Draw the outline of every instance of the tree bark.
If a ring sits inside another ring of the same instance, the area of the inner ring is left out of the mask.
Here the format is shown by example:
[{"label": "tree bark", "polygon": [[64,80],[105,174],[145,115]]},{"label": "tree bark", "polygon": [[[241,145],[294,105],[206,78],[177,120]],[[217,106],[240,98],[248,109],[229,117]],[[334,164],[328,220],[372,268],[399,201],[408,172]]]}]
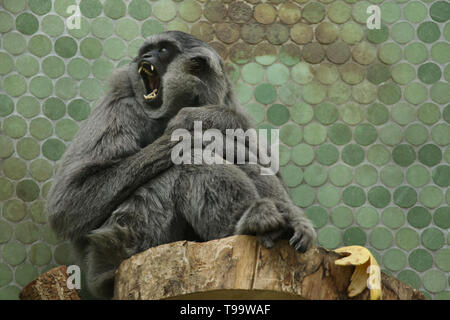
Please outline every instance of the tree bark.
[{"label": "tree bark", "polygon": [[20,291],[19,298],[22,300],[80,300],[77,291],[74,289],[69,289],[67,286],[68,275],[66,266],[58,266],[42,274],[35,280],[31,282]]},{"label": "tree bark", "polygon": [[[334,261],[343,257],[337,253],[323,248],[313,248],[303,254],[297,252],[285,241],[279,241],[271,250],[261,247],[256,237],[248,236],[233,236],[231,237],[201,243],[184,241],[175,242],[149,249],[122,262],[116,274],[114,298],[120,300],[133,299],[250,299],[316,299],[337,300],[348,299],[347,291],[354,266],[336,266]],[[420,292],[392,277],[382,273],[382,288],[383,300],[407,300],[426,299]],[[369,300],[369,291],[367,287],[363,292],[352,299]]]}]

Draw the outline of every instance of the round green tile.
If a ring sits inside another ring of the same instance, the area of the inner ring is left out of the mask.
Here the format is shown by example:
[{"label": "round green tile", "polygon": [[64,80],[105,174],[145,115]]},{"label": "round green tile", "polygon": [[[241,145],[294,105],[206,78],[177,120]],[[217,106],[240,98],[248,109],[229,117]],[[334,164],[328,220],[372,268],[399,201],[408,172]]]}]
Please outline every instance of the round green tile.
[{"label": "round green tile", "polygon": [[336,226],[341,229],[346,228],[352,224],[354,219],[353,214],[351,209],[347,207],[342,206],[334,209],[333,210],[331,214],[331,222]]},{"label": "round green tile", "polygon": [[419,246],[419,236],[416,230],[409,228],[401,228],[395,235],[395,240],[397,245],[401,248],[405,250],[409,251]]},{"label": "round green tile", "polygon": [[425,289],[433,293],[441,292],[441,291],[445,290],[446,286],[446,277],[444,273],[438,270],[429,270],[424,274],[423,279],[423,285]]},{"label": "round green tile", "polygon": [[74,56],[76,54],[77,50],[77,44],[73,38],[66,36],[65,36],[58,38],[55,42],[54,49],[55,47],[55,52],[60,56],[64,58],[70,58]]},{"label": "round green tile", "polygon": [[322,144],[316,151],[317,161],[322,164],[328,166],[333,164],[337,161],[339,157],[339,153],[338,149],[334,146],[330,144]]},{"label": "round green tile", "polygon": [[4,261],[10,265],[14,266],[18,265],[24,261],[26,257],[26,252],[25,247],[21,244],[17,242],[9,242],[3,246],[2,253],[2,257]]},{"label": "round green tile", "polygon": [[303,178],[303,172],[301,168],[296,166],[292,164],[288,164],[287,166],[281,168],[281,175],[285,184],[289,187],[294,187],[298,185],[302,182]]},{"label": "round green tile", "polygon": [[289,78],[289,69],[285,66],[283,64],[275,63],[267,68],[267,78],[271,84],[276,85],[281,85],[285,83]]},{"label": "round green tile", "polygon": [[387,248],[391,246],[393,241],[393,237],[391,232],[389,229],[382,227],[377,227],[373,229],[374,230],[370,233],[369,240],[371,245],[375,248],[379,250],[387,249]]},{"label": "round green tile", "polygon": [[102,52],[102,45],[100,41],[98,39],[94,38],[86,38],[81,41],[80,46],[80,51],[83,56],[87,59],[94,59],[99,58]]},{"label": "round green tile", "polygon": [[150,16],[152,12],[152,8],[150,4],[147,1],[143,0],[132,0],[128,6],[128,12],[130,16],[138,20],[144,20],[148,18]]},{"label": "round green tile", "polygon": [[42,140],[46,139],[47,138],[51,135],[53,130],[52,127],[52,123],[48,120],[45,118],[35,118],[37,119],[33,119],[30,123],[30,131],[31,135],[37,139]]},{"label": "round green tile", "polygon": [[14,20],[12,16],[8,13],[6,11],[2,11],[1,13],[0,11],[0,31],[1,33],[5,33],[11,30],[13,26],[14,22]]},{"label": "round green tile", "polygon": [[414,145],[420,145],[424,143],[428,140],[428,130],[423,125],[419,124],[413,124],[406,129],[405,134],[406,140],[410,143]]},{"label": "round green tile", "polygon": [[300,207],[304,208],[309,206],[314,202],[315,196],[314,190],[310,187],[303,184],[299,186],[290,190],[290,195],[294,203],[295,204]]},{"label": "round green tile", "polygon": [[403,251],[395,248],[389,250],[383,254],[383,265],[390,270],[394,271],[398,271],[403,270],[406,264],[406,256]]},{"label": "round green tile", "polygon": [[310,105],[303,103],[299,103],[301,104],[296,104],[291,107],[290,110],[291,120],[299,124],[305,124],[312,120],[314,113],[312,108]]},{"label": "round green tile", "polygon": [[450,163],[450,147],[446,147],[448,148],[445,151],[444,156],[444,160],[448,163]]},{"label": "round green tile", "polygon": [[21,180],[16,186],[16,192],[18,197],[22,200],[26,202],[30,202],[36,200],[39,195],[40,191],[38,186],[35,181],[31,180]]},{"label": "round green tile", "polygon": [[421,187],[428,183],[430,179],[430,175],[429,172],[424,166],[420,165],[415,165],[410,167],[409,167],[406,174],[407,182],[411,185],[415,187]]},{"label": "round green tile", "polygon": [[335,206],[339,203],[340,197],[340,190],[337,188],[331,185],[325,185],[321,187],[320,187],[317,193],[317,199],[321,205],[326,206],[324,207],[330,208]]},{"label": "round green tile", "polygon": [[25,244],[29,244],[34,242],[38,240],[40,237],[40,232],[38,228],[33,222],[29,221],[25,221],[16,225],[15,235],[16,239]]},{"label": "round green tile", "polygon": [[353,59],[357,62],[362,65],[368,65],[372,63],[376,57],[376,47],[375,47],[367,42],[363,42],[356,44],[353,49],[352,52]]},{"label": "round green tile", "polygon": [[[273,124],[276,125],[282,125],[288,121],[289,119],[289,110],[283,105],[279,104],[275,104],[268,108],[267,113],[268,120]],[[291,125],[286,127],[289,132],[286,132],[289,136],[294,135],[298,135],[301,140],[301,138],[302,134],[296,129],[290,129],[291,126],[300,129],[298,126],[295,126]],[[282,141],[286,143],[286,142],[282,140]],[[297,138],[294,139],[297,140]],[[281,131],[280,134],[281,136]]]},{"label": "round green tile", "polygon": [[324,142],[326,138],[327,134],[326,129],[325,127],[317,123],[313,123],[306,125],[304,128],[304,139],[308,144],[313,145],[318,145]]},{"label": "round green tile", "polygon": [[33,78],[30,82],[30,86],[29,88],[31,93],[38,98],[42,99],[47,97],[51,95],[53,91],[53,86],[52,82],[48,77],[42,76],[38,76]]},{"label": "round green tile", "polygon": [[391,195],[389,191],[385,188],[381,186],[376,186],[372,188],[371,188],[368,193],[368,200],[371,205],[377,208],[383,208],[387,206],[390,202],[391,198]]},{"label": "round green tile", "polygon": [[25,12],[16,17],[16,29],[23,34],[27,35],[31,35],[35,33],[38,30],[39,26],[39,22],[37,18],[32,14]]},{"label": "round green tile", "polygon": [[13,279],[13,273],[10,266],[4,263],[0,263],[0,287],[2,287],[10,283]]},{"label": "round green tile", "polygon": [[441,118],[441,114],[439,108],[439,107],[434,104],[430,103],[426,103],[420,107],[418,111],[418,117],[420,121],[427,125],[431,125],[437,122]]},{"label": "round green tile", "polygon": [[403,208],[409,208],[416,204],[417,200],[417,195],[416,191],[412,188],[408,186],[401,186],[395,190],[393,195],[394,201],[395,204]]},{"label": "round green tile", "polygon": [[381,12],[381,17],[382,21],[387,22],[385,23],[391,24],[397,21],[401,16],[401,10],[400,6],[396,3],[392,1],[388,1],[390,2],[385,2],[380,6]]},{"label": "round green tile", "polygon": [[277,23],[270,25],[266,27],[266,39],[272,44],[276,45],[280,45],[286,42],[289,38],[289,28],[283,24]]},{"label": "round green tile", "polygon": [[314,35],[312,27],[308,24],[302,23],[298,23],[294,25],[293,25],[290,32],[291,39],[296,43],[299,44],[305,44],[309,43],[313,39]]},{"label": "round green tile", "polygon": [[50,181],[43,184],[42,189],[42,196],[43,198],[47,198],[47,196],[49,192],[50,186],[51,188],[52,181]]},{"label": "round green tile", "polygon": [[328,128],[328,135],[332,143],[336,144],[337,145],[342,145],[346,144],[350,141],[352,137],[352,133],[351,129],[347,126],[343,124],[339,123],[337,123]]},{"label": "round green tile", "polygon": [[405,63],[395,65],[392,69],[392,79],[399,84],[403,85],[408,83],[415,79],[416,75],[414,68],[409,64]]},{"label": "round green tile", "polygon": [[372,102],[376,99],[377,95],[377,86],[367,81],[364,81],[352,87],[352,95],[355,101],[361,104],[368,104]]},{"label": "round green tile", "polygon": [[[40,151],[40,147],[38,143],[32,138],[25,137],[17,142],[17,151],[20,157],[26,160],[30,160],[35,158],[39,155]],[[0,144],[1,146],[1,142],[0,140]]]},{"label": "round green tile", "polygon": [[27,130],[27,124],[23,118],[19,116],[13,115],[4,120],[3,127],[4,125],[4,133],[8,136],[12,138],[19,138],[25,135]]},{"label": "round green tile", "polygon": [[158,34],[163,32],[164,30],[164,25],[159,22],[159,21],[151,19],[148,19],[142,24],[141,31],[142,34],[145,38],[150,36],[154,34]]},{"label": "round green tile", "polygon": [[[318,43],[314,42],[313,43],[309,43],[304,46],[302,51],[304,60],[309,63],[314,64],[320,63],[325,57],[326,51],[325,51],[323,46]],[[330,60],[333,61],[333,60],[330,56]],[[332,45],[328,46],[332,48]]]},{"label": "round green tile", "polygon": [[314,187],[317,187],[323,184],[324,184],[327,179],[327,170],[322,166],[313,164],[313,165],[307,167],[304,173],[304,179],[307,184]]},{"label": "round green tile", "polygon": [[263,107],[260,104],[256,103],[250,103],[244,107],[247,112],[256,123],[261,123],[265,118],[265,111]]},{"label": "round green tile", "polygon": [[302,96],[305,102],[312,104],[317,104],[321,102],[325,99],[326,95],[326,87],[325,87],[319,83],[315,82],[311,82],[311,83],[306,84],[303,88]]},{"label": "round green tile", "polygon": [[[13,193],[14,189],[14,187],[12,183],[9,180],[4,178],[0,178],[0,200],[5,200],[11,197]],[[4,210],[6,210],[6,206],[5,204]]]},{"label": "round green tile", "polygon": [[440,35],[440,31],[439,26],[435,23],[431,21],[427,21],[420,24],[417,29],[417,35],[419,39],[423,42],[427,43],[431,43],[439,39]]},{"label": "round green tile", "polygon": [[393,83],[388,83],[381,85],[378,89],[378,97],[381,102],[385,104],[390,105],[397,103],[400,99],[402,95],[401,90],[401,88],[397,85]]},{"label": "round green tile", "polygon": [[68,31],[71,36],[77,38],[77,39],[81,39],[88,35],[88,34],[90,31],[90,24],[88,20],[83,17],[81,17],[79,26],[69,29]]},{"label": "round green tile", "polygon": [[367,238],[366,234],[361,228],[357,227],[351,227],[344,231],[343,238],[344,245],[348,246],[355,245],[364,246],[367,240]]},{"label": "round green tile", "polygon": [[175,17],[177,12],[175,4],[171,2],[162,0],[158,0],[153,6],[153,12],[154,16],[158,18],[160,20],[166,22],[171,20]]},{"label": "round green tile", "polygon": [[416,110],[409,105],[405,103],[399,103],[393,108],[392,109],[392,117],[394,121],[401,125],[406,125],[411,122],[415,120],[416,116]]},{"label": "round green tile", "polygon": [[372,166],[370,165],[362,165],[357,168],[355,172],[355,178],[357,183],[364,187],[367,187],[372,185],[376,183],[378,179],[378,173],[376,169]]},{"label": "round green tile", "polygon": [[341,114],[342,120],[346,123],[350,125],[355,125],[359,123],[363,120],[363,112],[359,104],[354,103],[350,103],[341,108]]},{"label": "round green tile", "polygon": [[378,217],[378,212],[374,209],[371,207],[361,207],[357,212],[356,218],[357,222],[360,226],[364,228],[369,229],[373,228],[378,222],[379,218]]},{"label": "round green tile", "polygon": [[337,38],[339,34],[339,30],[336,25],[330,22],[325,21],[325,22],[320,23],[315,29],[315,36],[317,41],[322,44],[329,44],[334,42]]},{"label": "round green tile", "polygon": [[378,85],[386,81],[391,77],[391,73],[388,66],[382,63],[377,63],[369,66],[367,70],[367,79],[372,83],[376,85]]},{"label": "round green tile", "polygon": [[45,209],[45,202],[43,201],[39,201],[39,200],[34,202],[29,205],[29,210],[31,218],[34,222],[38,223],[43,224],[47,222],[47,219]]},{"label": "round green tile", "polygon": [[5,78],[4,79],[4,84],[3,82],[5,92],[9,95],[15,97],[19,96],[25,93],[27,88],[27,84],[25,80],[22,76],[13,74]]},{"label": "round green tile", "polygon": [[317,106],[314,110],[314,114],[316,119],[321,123],[325,125],[328,125],[333,123],[338,120],[339,115],[336,106],[332,104],[328,103],[324,103]]},{"label": "round green tile", "polygon": [[0,139],[0,158],[8,158],[14,152],[14,148],[12,140],[8,137],[4,136],[1,136]]},{"label": "round green tile", "polygon": [[423,207],[416,206],[410,210],[409,211],[407,217],[409,224],[414,227],[417,228],[423,228],[429,225],[431,221],[431,216],[427,209]]},{"label": "round green tile", "polygon": [[[112,35],[114,28],[114,26],[112,20],[108,18],[104,17],[99,17],[95,19],[94,19],[91,24],[91,30],[92,34],[98,38],[104,39],[107,38]],[[152,20],[147,20],[150,21]]]},{"label": "round green tile", "polygon": [[134,39],[138,36],[139,32],[139,27],[137,23],[134,20],[130,19],[122,19],[117,22],[116,27],[116,32],[118,36],[125,40],[129,41]]},{"label": "round green tile", "polygon": [[12,222],[16,222],[20,221],[25,217],[26,213],[26,208],[24,203],[23,202],[16,199],[12,199],[14,200],[9,200],[4,204],[3,211],[3,217],[8,220]]},{"label": "round green tile", "polygon": [[[251,50],[252,48],[248,45],[244,43],[237,43],[231,47],[230,52],[230,60],[235,63],[240,65],[248,63],[250,61],[252,54]],[[265,65],[265,63],[271,64],[275,61],[275,57],[270,55],[272,54],[266,51],[270,51],[271,47],[276,53],[276,48],[269,44],[265,44],[265,47],[257,46],[255,49],[254,54],[256,62]],[[226,52],[226,48],[221,49]]]},{"label": "round green tile", "polygon": [[442,166],[435,167],[433,170],[432,176],[433,178],[433,182],[437,185],[444,188],[449,186],[450,184],[450,166],[446,165],[440,165]]},{"label": "round green tile", "polygon": [[31,246],[29,253],[29,259],[32,264],[38,266],[42,266],[47,264],[50,263],[52,255],[50,248],[47,244],[41,242]]},{"label": "round green tile", "polygon": [[266,84],[261,84],[256,87],[254,91],[255,99],[259,102],[263,104],[270,104],[274,102],[277,96],[277,92],[275,87],[273,85],[265,83]]},{"label": "round green tile", "polygon": [[16,59],[16,67],[17,71],[26,77],[30,77],[36,74],[39,70],[39,63],[34,57],[27,55],[22,55]]},{"label": "round green tile", "polygon": [[398,23],[397,23],[391,27],[391,36],[393,40],[401,44],[405,44],[411,42],[414,38],[414,29],[412,25],[410,23],[406,22],[400,22]]},{"label": "round green tile", "polygon": [[414,64],[418,64],[422,63],[426,61],[428,57],[428,51],[426,47],[421,43],[416,42],[418,43],[413,43],[406,46],[405,49],[405,57],[408,61],[409,62]]},{"label": "round green tile", "polygon": [[[402,50],[400,46],[394,43],[388,43],[383,45],[379,48],[378,55],[379,59],[383,62],[391,65],[397,63],[402,57]],[[426,48],[425,51],[426,53]]]},{"label": "round green tile", "polygon": [[438,251],[435,256],[435,262],[439,269],[440,269],[445,272],[450,272],[450,249],[442,249]]},{"label": "round green tile", "polygon": [[301,12],[299,7],[292,3],[283,3],[280,7],[278,11],[278,14],[281,21],[282,22],[286,24],[293,24],[299,20],[301,16]]},{"label": "round green tile", "polygon": [[284,44],[280,49],[279,58],[281,62],[287,66],[293,66],[300,62],[301,54],[300,47],[294,44]]},{"label": "round green tile", "polygon": [[39,275],[38,270],[33,266],[29,264],[22,264],[16,268],[15,274],[15,278],[18,284],[22,286],[25,286],[32,281],[36,279]]},{"label": "round green tile", "polygon": [[422,103],[426,100],[427,96],[427,89],[426,87],[419,83],[411,83],[405,88],[404,95],[406,100],[412,104],[416,105]]},{"label": "round green tile", "polygon": [[448,83],[442,82],[438,82],[434,84],[433,84],[430,89],[430,94],[431,98],[435,103],[440,104],[446,104],[450,102],[450,86]]},{"label": "round green tile", "polygon": [[118,19],[124,16],[126,12],[126,4],[121,0],[106,0],[103,6],[103,8],[105,15],[113,19]]},{"label": "round green tile", "polygon": [[406,144],[402,144],[395,147],[392,152],[392,157],[395,163],[401,166],[406,167],[410,165],[414,162],[416,158],[416,154],[414,150],[411,146]]},{"label": "round green tile", "polygon": [[337,104],[342,104],[348,101],[349,97],[350,99],[351,91],[350,86],[346,85],[345,83],[340,81],[337,81],[328,87],[328,98],[332,103]]},{"label": "round green tile", "polygon": [[[8,242],[11,238],[13,233],[13,230],[9,223],[5,221],[1,220],[0,221],[0,243],[4,243]],[[2,274],[1,264],[0,267],[0,279]],[[0,281],[0,285],[1,285],[3,281],[1,279]]]},{"label": "round green tile", "polygon": [[[18,55],[24,52],[26,48],[26,40],[24,36],[19,33],[15,32],[10,32],[2,36],[3,44],[3,48],[10,53],[14,55]],[[31,40],[30,43],[31,45]]]},{"label": "round green tile", "polygon": [[355,63],[349,63],[344,65],[343,65],[340,70],[340,74],[342,78],[342,80],[348,84],[353,85],[357,84],[363,81],[365,76],[365,68]]},{"label": "round green tile", "polygon": [[252,97],[253,92],[251,87],[240,81],[238,81],[235,86],[235,89],[238,100],[243,104],[249,102]]},{"label": "round green tile", "polygon": [[[389,30],[387,26],[385,25],[381,25],[380,29],[374,28],[376,29],[367,29],[366,33],[366,37],[368,41],[375,44],[379,44],[385,42],[389,37]],[[383,13],[382,16],[383,18]]]},{"label": "round green tile", "polygon": [[357,1],[352,3],[352,16],[354,20],[360,23],[364,23],[364,25],[369,17],[369,13],[368,15],[367,10],[370,5],[371,4],[367,1],[363,0],[364,1]]},{"label": "round green tile", "polygon": [[43,32],[52,37],[56,37],[61,35],[64,31],[65,27],[64,22],[59,16],[55,15],[46,15],[42,20],[41,24],[41,28]]},{"label": "round green tile", "polygon": [[300,84],[305,84],[311,82],[314,78],[314,71],[310,63],[301,62],[297,64],[291,69],[292,77],[292,79],[296,82]]},{"label": "round green tile", "polygon": [[323,208],[318,206],[313,206],[308,208],[305,212],[306,216],[310,219],[313,224],[314,228],[320,228],[324,226],[328,221],[328,215],[327,211]]},{"label": "round green tile", "polygon": [[348,144],[350,145],[346,145],[342,151],[342,160],[346,163],[352,166],[355,166],[361,163],[364,159],[364,151],[359,145],[355,144]]},{"label": "round green tile", "polygon": [[375,142],[377,138],[377,133],[376,128],[369,124],[362,124],[358,126],[357,126],[355,130],[354,135],[356,142],[361,145],[366,146],[371,144]]},{"label": "round green tile", "polygon": [[73,12],[73,11],[68,10],[70,5],[76,5],[76,4],[75,0],[59,0],[54,2],[54,9],[60,16],[67,17],[74,13]]},{"label": "round green tile", "polygon": [[53,168],[51,164],[46,160],[42,159],[35,159],[30,165],[30,173],[32,177],[36,180],[40,182],[45,181],[51,178],[53,172]]},{"label": "round green tile", "polygon": [[69,63],[67,67],[68,72],[71,77],[77,80],[81,80],[87,77],[90,73],[90,66],[88,62],[84,59],[80,58],[73,58]]},{"label": "round green tile", "polygon": [[57,96],[64,100],[68,100],[72,98],[76,95],[77,91],[77,82],[72,79],[68,77],[62,77],[64,78],[59,78],[56,82],[55,88],[55,92]]},{"label": "round green tile", "polygon": [[98,79],[103,80],[107,79],[112,73],[114,66],[111,61],[103,58],[102,58],[95,60],[92,66],[92,72],[94,76]]},{"label": "round green tile", "polygon": [[56,161],[59,160],[66,149],[66,147],[63,142],[57,139],[47,139],[42,146],[42,152],[45,157],[50,160]]},{"label": "round green tile", "polygon": [[450,6],[448,2],[446,1],[438,1],[431,5],[430,10],[430,15],[433,20],[437,22],[445,22],[449,20],[450,18]]},{"label": "round green tile", "polygon": [[389,112],[387,108],[383,105],[378,103],[374,103],[376,104],[373,104],[367,108],[367,120],[371,122],[371,123],[375,125],[379,125],[383,124],[387,122],[389,118]]},{"label": "round green tile", "polygon": [[445,240],[443,232],[437,228],[428,228],[423,231],[421,237],[421,241],[425,248],[429,249],[430,250],[437,250],[443,247]]},{"label": "round green tile", "polygon": [[421,81],[426,84],[432,84],[440,80],[442,74],[440,69],[438,65],[435,64],[430,62],[425,64],[421,65],[418,70],[418,76]]},{"label": "round green tile", "polygon": [[403,9],[404,15],[407,20],[413,23],[419,23],[423,21],[426,18],[427,14],[427,9],[425,5],[418,1],[407,1],[409,2]]},{"label": "round green tile", "polygon": [[[280,140],[287,145],[291,146],[295,146],[296,145],[301,141],[303,136],[302,133],[301,127],[297,125],[293,124],[287,124],[283,126],[282,126],[280,130]],[[269,118],[269,113],[268,116]]]},{"label": "round green tile", "polygon": [[351,186],[349,187],[348,187],[343,191],[342,196],[343,202],[347,205],[351,207],[358,207],[362,206],[365,202],[366,200],[366,196],[364,191],[362,188],[355,186]]},{"label": "round green tile", "polygon": [[304,19],[310,23],[317,23],[323,20],[325,16],[326,11],[324,6],[319,3],[310,3],[303,7],[302,15]]},{"label": "round green tile", "polygon": [[437,146],[433,144],[428,144],[419,149],[418,157],[420,162],[426,165],[431,167],[439,163],[442,159],[442,153],[441,149]]},{"label": "round green tile", "polygon": [[352,180],[353,176],[352,169],[346,166],[340,164],[333,167],[329,170],[329,175],[331,183],[336,186],[341,187],[348,185]]},{"label": "round green tile", "polygon": [[13,60],[7,53],[1,52],[0,53],[0,75],[4,75],[10,72],[13,68],[13,64],[14,64]]},{"label": "round green tile", "polygon": [[4,117],[12,113],[14,109],[14,103],[11,98],[6,95],[0,94],[0,116],[3,117]]},{"label": "round green tile", "polygon": [[126,53],[126,46],[122,40],[118,38],[110,38],[104,41],[104,51],[107,57],[114,60],[118,60],[124,57]]},{"label": "round green tile", "polygon": [[98,0],[81,0],[79,7],[81,14],[88,18],[94,18],[100,15],[102,11],[102,3]]},{"label": "round green tile", "polygon": [[341,232],[337,228],[330,226],[326,226],[319,230],[318,235],[318,241],[320,245],[326,248],[330,249],[334,249],[338,247],[340,245],[341,241]]},{"label": "round green tile", "polygon": [[448,54],[449,50],[450,50],[450,46],[448,43],[444,42],[439,42],[432,45],[431,50],[431,58],[435,61],[440,64],[445,64],[449,62],[450,62],[450,58]]},{"label": "round green tile", "polygon": [[351,21],[351,22],[346,23],[342,26],[340,35],[342,40],[348,44],[352,45],[361,41],[363,37],[364,33],[363,29],[360,25],[356,23]]},{"label": "round green tile", "polygon": [[53,79],[54,79],[58,78],[64,74],[65,69],[65,65],[63,61],[63,60],[56,56],[51,56],[46,58],[45,58],[42,63],[42,68],[44,73],[49,77]]},{"label": "round green tile", "polygon": [[286,165],[289,161],[291,157],[291,149],[288,147],[281,144],[279,146],[279,165],[282,166]]},{"label": "round green tile", "polygon": [[251,84],[257,84],[263,81],[264,79],[265,71],[263,67],[259,64],[255,63],[247,63],[242,69],[242,79],[248,83]]},{"label": "round green tile", "polygon": [[5,159],[3,162],[2,166],[3,172],[7,178],[9,178],[15,180],[19,180],[24,177],[27,171],[27,167],[25,162],[19,158],[11,157],[12,158]]},{"label": "round green tile", "polygon": [[435,208],[439,206],[442,203],[443,199],[443,194],[442,190],[434,186],[427,186],[420,190],[419,197],[419,199],[420,203],[426,207],[431,208]]},{"label": "round green tile", "polygon": [[314,158],[314,151],[309,145],[305,144],[299,144],[292,148],[292,160],[297,164],[301,166],[305,166],[311,163]]},{"label": "round green tile", "polygon": [[19,300],[19,294],[21,290],[21,289],[15,286],[11,285],[12,286],[6,286],[0,289],[0,299],[3,300]]},{"label": "round green tile", "polygon": [[450,126],[447,124],[442,123],[433,127],[431,131],[431,135],[434,142],[439,145],[444,146],[448,145],[450,142]]},{"label": "round green tile", "polygon": [[390,207],[386,209],[385,209],[382,214],[382,223],[391,229],[396,229],[403,225],[405,222],[405,217],[402,210],[400,208],[396,207]]}]

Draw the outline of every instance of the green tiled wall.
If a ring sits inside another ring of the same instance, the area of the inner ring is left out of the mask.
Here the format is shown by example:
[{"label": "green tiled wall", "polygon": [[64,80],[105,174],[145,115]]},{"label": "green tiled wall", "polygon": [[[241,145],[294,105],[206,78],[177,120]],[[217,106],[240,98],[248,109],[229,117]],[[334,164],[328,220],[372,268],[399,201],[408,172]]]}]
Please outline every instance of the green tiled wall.
[{"label": "green tiled wall", "polygon": [[[224,1],[72,0],[0,0],[0,299],[16,298],[20,289],[39,274],[58,264],[71,264],[68,245],[57,240],[47,224],[44,209],[44,202],[58,161],[78,129],[106,88],[105,81],[114,69],[129,62],[135,55],[144,37],[166,30],[182,30],[193,34],[212,44],[227,62],[227,70],[235,85],[240,102],[262,128],[280,128],[281,150],[281,173],[295,203],[304,209],[317,228],[319,244],[332,249],[342,246],[356,244],[366,246],[373,251],[384,271],[421,290],[429,298],[450,299],[450,193],[449,189],[450,177],[450,5],[448,1],[369,0]],[[366,8],[374,3],[381,8],[382,25],[380,30],[368,30]],[[77,3],[82,15],[80,29],[69,30],[65,25],[68,6]]]}]

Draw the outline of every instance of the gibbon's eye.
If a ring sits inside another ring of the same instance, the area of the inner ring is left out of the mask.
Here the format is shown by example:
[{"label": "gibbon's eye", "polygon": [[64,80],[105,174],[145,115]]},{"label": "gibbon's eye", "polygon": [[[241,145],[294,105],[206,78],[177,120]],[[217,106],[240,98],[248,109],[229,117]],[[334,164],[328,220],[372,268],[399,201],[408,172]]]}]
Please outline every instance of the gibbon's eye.
[{"label": "gibbon's eye", "polygon": [[168,49],[164,46],[160,48],[159,51],[159,52],[164,54],[168,52]]}]

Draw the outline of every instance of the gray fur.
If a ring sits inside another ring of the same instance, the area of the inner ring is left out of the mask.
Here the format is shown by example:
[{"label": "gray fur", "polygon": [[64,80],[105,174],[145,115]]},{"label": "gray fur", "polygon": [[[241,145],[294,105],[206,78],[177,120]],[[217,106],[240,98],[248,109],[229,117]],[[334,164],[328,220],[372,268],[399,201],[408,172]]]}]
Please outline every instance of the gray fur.
[{"label": "gray fur", "polygon": [[[93,294],[100,297],[112,297],[114,273],[120,262],[134,254],[154,246],[180,240],[206,241],[236,234],[253,234],[258,236],[264,246],[271,247],[276,239],[289,237],[292,245],[303,252],[315,242],[315,233],[311,223],[291,201],[278,176],[261,176],[258,165],[173,165],[170,160],[170,151],[174,144],[170,139],[171,132],[178,128],[193,129],[193,121],[203,120],[203,130],[214,128],[221,130],[241,128],[245,130],[251,127],[249,120],[236,110],[237,104],[231,84],[224,72],[223,62],[215,51],[202,41],[181,32],[168,32],[149,38],[144,44],[138,57],[125,69],[118,70],[112,78],[111,91],[93,111],[66,152],[49,194],[47,206],[51,226],[61,238],[71,240],[83,269],[87,274],[87,282]],[[137,72],[139,58],[145,54],[146,45],[170,40],[179,51],[168,65],[162,79],[162,99],[156,107],[143,99],[144,88]],[[208,69],[197,73],[197,58],[207,63]]]}]

